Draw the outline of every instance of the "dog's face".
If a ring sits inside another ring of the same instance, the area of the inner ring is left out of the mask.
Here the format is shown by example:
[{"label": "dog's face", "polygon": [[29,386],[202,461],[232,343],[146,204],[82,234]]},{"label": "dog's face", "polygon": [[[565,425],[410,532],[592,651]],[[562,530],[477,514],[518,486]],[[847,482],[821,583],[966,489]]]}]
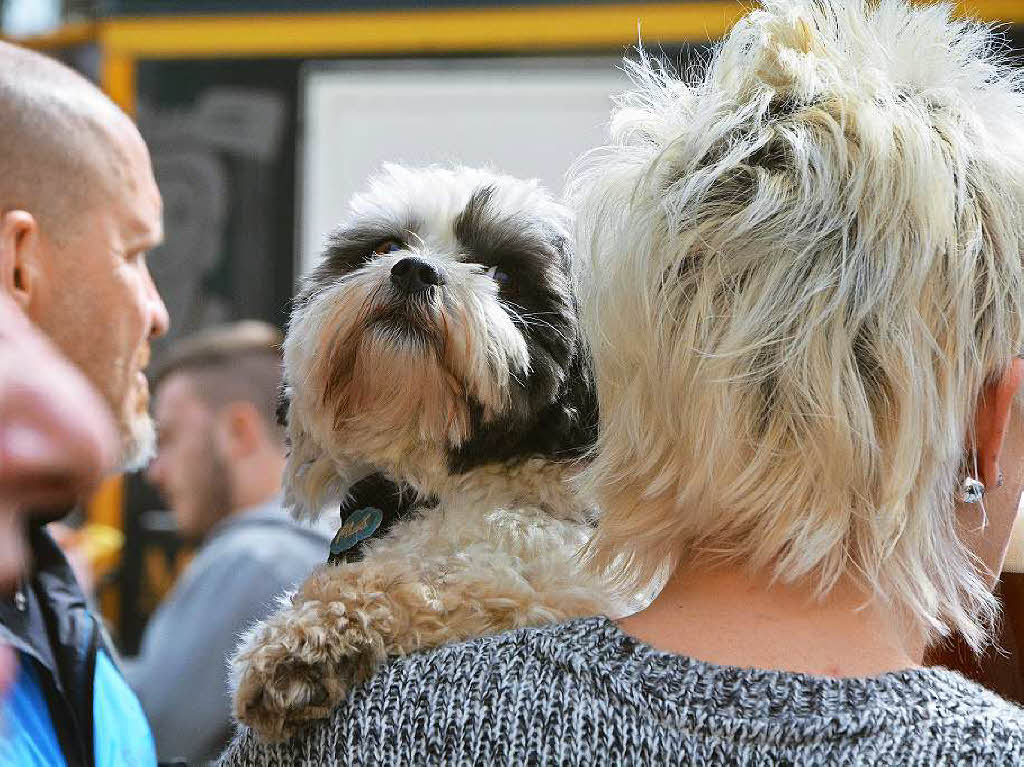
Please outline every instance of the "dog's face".
[{"label": "dog's face", "polygon": [[570,280],[569,214],[534,184],[478,170],[408,169],[390,165],[371,182],[370,191],[353,199],[349,217],[331,237],[322,263],[309,277],[297,300],[285,346],[285,373],[291,453],[286,479],[298,511],[315,511],[368,471],[381,470],[428,493],[438,478],[486,464],[535,457],[563,460],[579,456],[595,438],[596,408],[588,367],[579,344],[576,308]]}]

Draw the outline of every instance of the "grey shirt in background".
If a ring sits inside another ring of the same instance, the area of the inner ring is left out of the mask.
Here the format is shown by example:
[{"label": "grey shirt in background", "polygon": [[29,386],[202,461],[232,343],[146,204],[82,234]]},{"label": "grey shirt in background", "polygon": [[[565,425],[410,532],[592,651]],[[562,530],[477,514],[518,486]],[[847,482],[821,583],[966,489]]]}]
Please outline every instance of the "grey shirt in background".
[{"label": "grey shirt in background", "polygon": [[225,767],[279,767],[301,765],[861,765],[872,767],[895,765],[1024,765],[1024,711],[948,669],[926,669],[847,679],[721,666],[659,651],[630,637],[605,618],[589,618],[543,628],[523,629],[397,659],[359,687],[330,716],[283,745],[264,745],[247,729],[241,730],[221,760]]},{"label": "grey shirt in background", "polygon": [[299,526],[281,509],[279,497],[268,504],[230,516],[213,528],[178,582],[152,617],[144,632],[139,655],[124,661],[125,675],[140,700],[151,725],[160,759],[183,758],[192,763],[215,759],[231,736],[230,700],[227,689],[227,658],[234,652],[240,632],[275,609],[277,596],[305,579],[316,565],[326,560],[330,539],[325,533]]}]

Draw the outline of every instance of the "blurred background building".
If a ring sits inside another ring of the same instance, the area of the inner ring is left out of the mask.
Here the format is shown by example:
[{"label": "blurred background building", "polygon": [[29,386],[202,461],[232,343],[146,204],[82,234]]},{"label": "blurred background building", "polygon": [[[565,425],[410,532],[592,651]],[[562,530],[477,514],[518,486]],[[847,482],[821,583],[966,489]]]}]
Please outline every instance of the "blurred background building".
[{"label": "blurred background building", "polygon": [[[681,65],[724,31],[751,4],[725,0],[662,3],[423,0],[0,0],[2,35],[60,57],[99,83],[125,110],[135,115],[150,147],[165,206],[166,243],[150,257],[151,268],[172,316],[172,334],[158,347],[213,323],[249,317],[284,324],[297,276],[316,261],[323,237],[340,218],[348,198],[383,161],[486,163],[515,175],[540,178],[557,193],[572,158],[604,139],[611,96],[625,85],[618,61],[637,42]],[[79,546],[95,573],[100,602],[123,648],[133,653],[146,618],[188,555],[155,494],[140,476],[110,481],[91,503],[77,532]],[[1007,36],[1018,49],[1024,48],[1024,0],[968,0],[959,4],[960,11],[1006,24]]]}]

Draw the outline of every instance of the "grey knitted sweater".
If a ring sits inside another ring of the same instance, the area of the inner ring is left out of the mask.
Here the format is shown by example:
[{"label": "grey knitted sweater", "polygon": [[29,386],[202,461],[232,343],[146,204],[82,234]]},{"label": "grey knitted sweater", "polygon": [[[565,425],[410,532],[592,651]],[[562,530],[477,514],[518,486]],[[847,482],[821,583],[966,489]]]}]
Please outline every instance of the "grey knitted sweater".
[{"label": "grey knitted sweater", "polygon": [[935,669],[891,673],[872,678],[842,679],[720,666],[656,650],[629,637],[606,618],[588,618],[542,628],[523,629],[398,659],[356,690],[331,716],[284,745],[264,746],[244,728],[222,758],[224,765],[271,767],[290,765],[872,765],[1024,765],[1024,711],[949,670]]}]

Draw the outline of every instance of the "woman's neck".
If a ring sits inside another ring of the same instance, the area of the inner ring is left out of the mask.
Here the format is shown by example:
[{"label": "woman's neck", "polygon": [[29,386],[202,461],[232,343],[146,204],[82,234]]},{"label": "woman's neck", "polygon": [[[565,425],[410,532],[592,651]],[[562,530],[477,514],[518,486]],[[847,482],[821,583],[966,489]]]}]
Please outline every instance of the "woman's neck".
[{"label": "woman's neck", "polygon": [[920,666],[924,649],[894,610],[884,608],[851,582],[841,582],[823,599],[816,599],[809,584],[777,584],[769,588],[767,576],[755,577],[738,570],[678,569],[658,596],[647,609],[617,622],[625,632],[658,649],[722,665],[789,671],[836,677],[863,677]]}]

